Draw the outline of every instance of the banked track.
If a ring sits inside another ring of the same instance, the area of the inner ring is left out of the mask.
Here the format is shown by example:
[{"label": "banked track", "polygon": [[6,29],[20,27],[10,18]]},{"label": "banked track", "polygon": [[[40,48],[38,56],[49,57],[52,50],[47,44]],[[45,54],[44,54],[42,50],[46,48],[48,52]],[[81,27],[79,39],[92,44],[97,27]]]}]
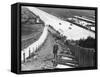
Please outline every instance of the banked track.
[{"label": "banked track", "polygon": [[35,7],[25,7],[27,8],[35,14],[41,18],[41,20],[45,22],[45,24],[48,24],[52,26],[55,30],[60,32],[62,34],[68,38],[66,39],[79,40],[80,38],[84,38],[85,39],[89,36],[93,37],[94,39],[95,37],[95,33],[93,32],[78,26],[74,24],[71,26],[71,23],[67,21],[62,20],[58,18],[57,17],[43,11]]}]

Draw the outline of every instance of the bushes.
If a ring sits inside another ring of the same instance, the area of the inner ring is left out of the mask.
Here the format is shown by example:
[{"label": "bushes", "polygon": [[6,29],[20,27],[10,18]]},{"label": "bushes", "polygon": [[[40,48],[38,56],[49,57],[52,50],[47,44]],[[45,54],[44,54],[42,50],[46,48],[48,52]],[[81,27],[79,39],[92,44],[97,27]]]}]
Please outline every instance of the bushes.
[{"label": "bushes", "polygon": [[93,38],[89,36],[87,39],[74,40],[66,40],[66,45],[70,44],[78,46],[85,48],[94,48],[95,50],[96,44],[96,40]]},{"label": "bushes", "polygon": [[34,14],[26,8],[22,8],[21,15],[21,20],[22,24],[26,24],[27,22],[34,23],[35,23],[35,21],[36,15]]},{"label": "bushes", "polygon": [[21,11],[21,23],[24,24],[36,24],[37,23],[37,19],[39,19],[39,22],[38,23],[44,24],[44,23],[40,18],[40,17],[36,15],[28,9],[23,7]]},{"label": "bushes", "polygon": [[79,42],[79,46],[87,48],[94,48],[95,49],[96,42],[95,44],[95,39],[91,38],[93,37],[89,37],[86,39],[80,39]]}]

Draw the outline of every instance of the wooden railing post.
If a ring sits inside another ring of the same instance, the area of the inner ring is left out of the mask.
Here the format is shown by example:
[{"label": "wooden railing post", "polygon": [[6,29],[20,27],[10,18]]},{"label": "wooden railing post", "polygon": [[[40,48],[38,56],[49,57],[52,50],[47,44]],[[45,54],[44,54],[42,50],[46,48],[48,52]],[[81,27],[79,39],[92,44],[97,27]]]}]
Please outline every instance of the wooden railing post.
[{"label": "wooden railing post", "polygon": [[29,49],[29,57],[30,59],[31,52],[30,51],[30,47]]},{"label": "wooden railing post", "polygon": [[25,62],[25,51],[23,54],[23,62]]}]

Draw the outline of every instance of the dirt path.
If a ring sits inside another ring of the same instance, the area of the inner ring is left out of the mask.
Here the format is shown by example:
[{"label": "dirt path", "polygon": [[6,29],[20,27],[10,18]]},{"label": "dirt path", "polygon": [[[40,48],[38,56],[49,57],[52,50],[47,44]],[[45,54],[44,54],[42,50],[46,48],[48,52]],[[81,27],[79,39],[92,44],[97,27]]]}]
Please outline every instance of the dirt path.
[{"label": "dirt path", "polygon": [[41,68],[45,66],[43,65],[51,67],[53,66],[51,61],[45,61],[44,63],[44,59],[45,60],[48,58],[53,58],[53,52],[52,54],[53,48],[53,46],[55,42],[54,37],[53,39],[52,35],[49,34],[51,33],[49,33],[47,38],[45,42],[41,48],[41,50],[40,48],[38,52],[38,56],[37,60],[32,57],[33,58],[29,59],[29,61],[23,64],[22,65],[22,70],[34,70],[43,69]]}]

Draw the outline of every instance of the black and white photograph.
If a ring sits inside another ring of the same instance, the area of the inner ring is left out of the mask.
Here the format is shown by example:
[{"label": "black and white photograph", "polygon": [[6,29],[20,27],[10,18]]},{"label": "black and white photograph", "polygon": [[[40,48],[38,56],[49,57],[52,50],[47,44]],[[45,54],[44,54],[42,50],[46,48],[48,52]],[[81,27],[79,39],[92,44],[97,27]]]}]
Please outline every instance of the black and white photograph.
[{"label": "black and white photograph", "polygon": [[96,66],[96,29],[95,10],[84,9],[62,8],[44,7],[26,6],[21,6],[21,71],[43,70],[50,69],[64,69],[77,68],[92,67]]}]

